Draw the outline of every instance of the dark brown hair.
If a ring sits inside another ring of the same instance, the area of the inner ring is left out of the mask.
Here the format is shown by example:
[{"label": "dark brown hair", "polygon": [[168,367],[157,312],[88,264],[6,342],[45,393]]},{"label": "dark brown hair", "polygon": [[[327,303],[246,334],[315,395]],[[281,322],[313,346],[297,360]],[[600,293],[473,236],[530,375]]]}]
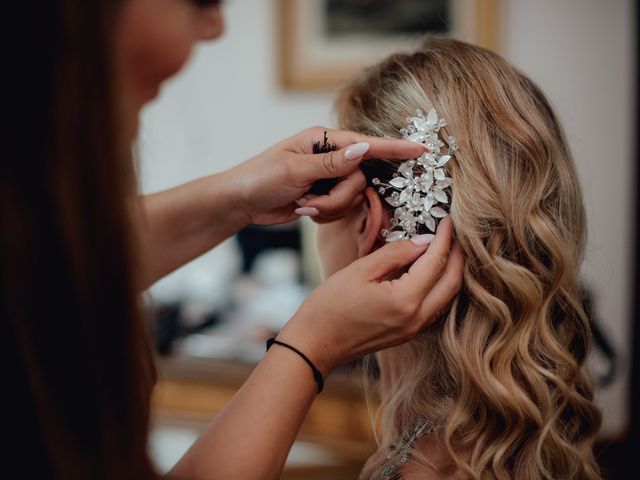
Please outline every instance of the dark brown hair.
[{"label": "dark brown hair", "polygon": [[6,140],[0,172],[0,318],[3,360],[7,371],[4,393],[8,423],[3,431],[12,446],[2,469],[20,472],[20,478],[151,478],[153,474],[147,453],[149,402],[153,372],[148,340],[136,300],[128,205],[134,193],[131,160],[120,145],[116,127],[117,105],[114,89],[113,46],[120,2],[104,0],[81,1],[61,0],[38,5],[37,15],[27,10],[36,8],[27,2],[11,2],[6,18],[29,19],[29,29],[19,37],[20,47],[9,60],[9,90],[14,100],[5,112],[15,126]]}]

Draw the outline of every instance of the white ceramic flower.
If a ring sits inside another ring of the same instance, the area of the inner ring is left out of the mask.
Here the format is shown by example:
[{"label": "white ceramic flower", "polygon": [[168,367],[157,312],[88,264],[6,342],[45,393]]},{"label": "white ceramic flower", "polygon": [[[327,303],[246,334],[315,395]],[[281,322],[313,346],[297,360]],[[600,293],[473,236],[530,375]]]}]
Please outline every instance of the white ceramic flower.
[{"label": "white ceramic flower", "polygon": [[431,109],[426,116],[418,109],[415,117],[408,117],[408,126],[399,130],[404,138],[427,146],[428,151],[416,159],[401,163],[393,177],[387,184],[373,178],[374,185],[380,185],[379,192],[383,195],[388,189],[393,191],[384,199],[395,208],[390,230],[383,230],[382,234],[388,242],[409,238],[418,234],[420,224],[425,225],[429,231],[435,232],[437,221],[449,214],[443,206],[449,205],[449,197],[447,193],[452,185],[452,179],[447,176],[446,166],[453,156],[457,146],[455,138],[450,136],[446,142],[447,148],[445,152],[441,151],[445,145],[439,135],[439,130],[446,125],[446,120],[438,118],[435,109]]}]

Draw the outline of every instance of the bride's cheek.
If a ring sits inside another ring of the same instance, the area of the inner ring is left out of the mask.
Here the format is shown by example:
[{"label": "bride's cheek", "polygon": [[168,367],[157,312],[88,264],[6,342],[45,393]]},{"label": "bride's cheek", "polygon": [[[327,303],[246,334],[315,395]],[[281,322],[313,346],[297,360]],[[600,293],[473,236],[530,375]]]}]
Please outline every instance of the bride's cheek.
[{"label": "bride's cheek", "polygon": [[347,266],[354,259],[350,259],[348,253],[350,251],[348,239],[345,238],[345,230],[341,225],[342,221],[340,220],[331,223],[319,225],[316,239],[318,252],[322,265],[325,278]]},{"label": "bride's cheek", "polygon": [[318,254],[325,278],[333,273],[331,249],[329,244],[330,242],[329,232],[326,230],[330,227],[326,225],[320,225],[317,227],[316,244]]}]

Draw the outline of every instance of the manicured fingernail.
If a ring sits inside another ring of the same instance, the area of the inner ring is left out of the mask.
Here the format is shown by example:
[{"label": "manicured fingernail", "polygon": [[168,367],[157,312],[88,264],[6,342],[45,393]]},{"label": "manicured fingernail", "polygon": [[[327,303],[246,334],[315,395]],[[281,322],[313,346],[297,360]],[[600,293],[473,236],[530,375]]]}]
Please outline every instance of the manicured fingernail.
[{"label": "manicured fingernail", "polygon": [[348,160],[353,160],[357,159],[361,157],[368,151],[370,147],[369,143],[365,142],[361,142],[352,145],[346,148],[344,156]]},{"label": "manicured fingernail", "polygon": [[411,238],[411,242],[415,244],[416,245],[427,245],[431,243],[435,237],[435,235],[431,234],[423,234]]},{"label": "manicured fingernail", "polygon": [[300,206],[300,207],[304,207],[308,202],[309,201],[305,198],[303,197],[297,200],[296,199],[296,204]]},{"label": "manicured fingernail", "polygon": [[426,150],[432,150],[424,144],[422,143],[416,142],[409,140],[403,140],[404,142],[409,143],[413,145],[418,145],[422,147]]},{"label": "manicured fingernail", "polygon": [[448,215],[447,215],[443,218],[442,218],[438,225],[436,229],[436,234],[439,233],[440,230],[444,228],[446,228],[441,225],[451,222],[450,216]]},{"label": "manicured fingernail", "polygon": [[317,208],[309,207],[304,207],[296,209],[294,211],[297,215],[304,216],[316,216],[319,214],[319,210]]}]

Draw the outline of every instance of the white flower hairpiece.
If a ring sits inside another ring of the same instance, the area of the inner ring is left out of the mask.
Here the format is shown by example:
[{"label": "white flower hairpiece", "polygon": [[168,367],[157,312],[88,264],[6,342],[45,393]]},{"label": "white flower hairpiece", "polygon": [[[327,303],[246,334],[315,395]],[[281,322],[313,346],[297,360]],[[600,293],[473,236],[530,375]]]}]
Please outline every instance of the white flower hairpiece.
[{"label": "white flower hairpiece", "polygon": [[373,185],[380,185],[379,194],[385,194],[388,189],[395,190],[384,199],[394,208],[394,216],[390,222],[391,228],[381,231],[387,243],[412,237],[418,234],[419,224],[423,224],[434,233],[436,229],[436,221],[448,215],[448,209],[442,208],[450,203],[447,191],[452,186],[452,179],[446,175],[445,167],[458,148],[455,137],[450,136],[446,139],[447,149],[443,152],[444,143],[439,136],[439,130],[446,125],[446,120],[438,118],[435,109],[431,109],[426,116],[418,109],[415,117],[408,117],[408,127],[399,130],[404,139],[425,145],[429,149],[418,158],[404,162],[397,169],[389,183],[383,183],[377,178],[373,179]]}]

